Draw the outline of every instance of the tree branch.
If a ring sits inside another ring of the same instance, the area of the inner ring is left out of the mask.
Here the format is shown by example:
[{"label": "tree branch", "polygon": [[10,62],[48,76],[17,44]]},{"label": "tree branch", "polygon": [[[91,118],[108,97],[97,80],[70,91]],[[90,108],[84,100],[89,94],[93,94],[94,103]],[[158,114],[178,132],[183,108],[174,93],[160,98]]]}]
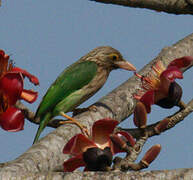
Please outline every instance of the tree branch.
[{"label": "tree branch", "polygon": [[[170,129],[180,122],[193,111],[193,98],[188,104],[185,109],[181,110],[173,115],[164,119],[164,120],[158,122],[152,125],[150,125],[143,129],[138,128],[132,129],[117,128],[117,131],[122,131],[122,130],[130,133],[134,137],[137,139],[135,146],[130,148],[130,152],[129,152],[124,159],[118,157],[118,160],[115,159],[114,162],[114,169],[118,169],[122,171],[125,171],[130,169],[133,170],[139,170],[143,168],[147,168],[149,166],[139,166],[143,164],[137,163],[135,163],[135,161],[143,148],[144,145],[148,139],[149,138],[156,135],[160,134],[160,133]],[[162,128],[158,128],[158,126],[164,121],[160,127]]]},{"label": "tree branch", "polygon": [[[167,117],[167,119],[169,122],[169,123],[166,128],[161,132],[160,133],[164,132],[172,128],[177,124],[185,119],[185,117],[189,115],[189,114],[193,112],[193,99],[187,104],[186,108],[176,113],[175,113],[169,117]],[[127,129],[118,127],[117,129],[116,127],[116,131],[123,131],[121,130],[128,132],[135,138],[140,138],[141,134],[141,133],[140,129],[136,128],[132,129]],[[155,123],[147,126],[146,129],[146,131],[148,135],[148,137],[150,137],[158,135],[159,134],[155,131],[155,127],[162,121],[159,121]]]},{"label": "tree branch", "polygon": [[[0,171],[0,178],[5,179],[8,177],[13,177],[17,174],[36,173],[36,172],[59,171],[63,169],[63,162],[70,157],[62,153],[62,149],[71,137],[80,132],[79,128],[73,125],[65,125],[58,128],[43,138],[36,144],[30,148],[18,158],[3,165]],[[107,95],[100,99],[97,103],[97,111],[88,111],[74,117],[78,120],[84,125],[90,128],[95,121],[104,117],[108,117],[121,121],[128,117],[132,113],[135,106],[136,101],[133,97],[133,94],[137,91],[141,89],[141,82],[135,75],[127,81]],[[152,64],[154,64],[158,59],[162,61],[166,67],[173,59],[178,58],[184,56],[193,56],[193,33],[182,40],[170,47],[164,48],[158,56],[142,69],[139,73],[142,75],[146,75],[151,69]],[[72,174],[71,179],[76,175]],[[95,173],[89,173],[93,175]]]},{"label": "tree branch", "polygon": [[[40,123],[40,119],[38,118],[39,119],[35,119],[35,113],[33,112],[27,107],[22,103],[19,101],[18,100],[15,106],[16,107],[21,110],[22,110],[23,114],[24,114],[26,119],[33,123],[38,124]],[[56,119],[52,120],[51,122],[49,122],[47,126],[54,128],[56,128],[60,126],[62,124],[58,123],[62,120],[60,119]]]},{"label": "tree branch", "polygon": [[94,1],[102,3],[119,5],[132,7],[137,8],[145,8],[158,11],[162,11],[167,13],[176,14],[193,14],[193,4],[192,0],[154,0],[116,0],[91,0],[89,1]]},{"label": "tree branch", "polygon": [[16,179],[21,180],[42,179],[53,180],[51,179],[64,180],[73,180],[71,179],[80,180],[84,179],[89,180],[93,180],[93,176],[95,180],[99,180],[104,179],[102,180],[109,179],[113,180],[122,179],[132,180],[133,179],[142,180],[146,179],[151,180],[159,179],[163,180],[180,179],[188,179],[186,180],[192,179],[193,169],[189,168],[190,169],[186,168],[183,169],[168,170],[150,171],[146,171],[140,172],[142,171],[132,172],[119,172],[121,171],[115,172],[75,172],[71,173],[59,172],[42,172],[38,173],[32,172],[26,174],[26,173],[21,172],[20,175],[16,174],[13,175],[15,176],[10,176],[10,172],[7,172],[7,176],[6,177],[5,175],[3,180],[8,180],[14,177]]}]

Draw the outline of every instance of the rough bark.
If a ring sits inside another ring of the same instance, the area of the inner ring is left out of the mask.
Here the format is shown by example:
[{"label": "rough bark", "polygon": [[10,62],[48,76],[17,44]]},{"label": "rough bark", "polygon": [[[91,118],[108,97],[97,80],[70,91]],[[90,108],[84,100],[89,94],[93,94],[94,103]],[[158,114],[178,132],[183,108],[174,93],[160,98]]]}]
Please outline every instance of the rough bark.
[{"label": "rough bark", "polygon": [[[24,175],[30,179],[30,175],[34,177],[35,173],[41,172],[39,175],[43,174],[51,177],[52,173],[46,173],[49,171],[59,171],[63,169],[62,164],[69,156],[63,154],[62,151],[65,143],[73,136],[80,131],[76,126],[72,125],[65,125],[58,128],[43,138],[36,144],[31,147],[23,154],[19,157],[13,161],[1,164],[0,175],[1,179],[7,179],[13,177]],[[128,117],[132,113],[135,106],[135,99],[133,98],[133,94],[140,89],[140,80],[134,76],[107,95],[102,98],[96,103],[97,111],[88,111],[74,117],[78,120],[83,124],[89,128],[90,128],[95,121],[102,118],[107,117],[113,118],[119,121],[121,121]],[[170,47],[165,48],[161,51],[159,55],[143,68],[139,73],[143,75],[147,74],[151,69],[152,64],[158,59],[162,61],[164,65],[168,65],[173,59],[178,58],[184,56],[193,56],[193,33],[182,40]],[[167,173],[172,174],[175,178],[175,173],[180,176],[186,172],[186,176],[189,177],[193,174],[192,169],[188,170],[164,171],[154,171],[154,178],[161,176],[166,177]],[[86,175],[82,173],[71,173],[67,174],[63,173],[57,173],[55,177],[58,176],[64,177],[66,179],[71,178],[79,179]],[[101,179],[107,179],[110,177],[107,174],[99,173],[96,177],[101,176],[100,180]],[[131,173],[119,173],[114,177],[124,178]],[[88,179],[95,175],[95,174],[91,172],[86,174],[88,175],[87,179]],[[135,172],[133,177],[141,176],[139,172]],[[146,172],[145,177],[151,174],[152,177],[152,172]],[[113,176],[113,173],[110,173],[110,176]],[[186,179],[192,179],[191,177]]]},{"label": "rough bark", "polygon": [[[49,180],[73,180],[71,179],[78,180],[83,180],[81,179],[88,180],[103,180],[107,179],[114,180],[153,180],[157,179],[162,180],[173,180],[182,179],[189,180],[193,179],[193,169],[177,169],[175,170],[168,170],[154,171],[134,172],[126,172],[128,173],[122,172],[85,172],[83,173],[79,172],[69,173],[55,172],[51,172],[31,173],[23,174],[19,177],[17,177],[17,180],[27,180],[25,179],[32,180],[36,179],[41,180],[39,179],[44,180],[44,179]],[[8,178],[6,178],[2,180],[6,180]],[[14,176],[13,179],[15,178]]]},{"label": "rough bark", "polygon": [[144,8],[158,11],[159,12],[164,12],[174,14],[178,14],[176,15],[183,14],[193,14],[193,4],[192,0],[154,0],[116,0],[92,0],[90,1],[94,1],[102,3],[119,5],[132,7],[139,8]]}]

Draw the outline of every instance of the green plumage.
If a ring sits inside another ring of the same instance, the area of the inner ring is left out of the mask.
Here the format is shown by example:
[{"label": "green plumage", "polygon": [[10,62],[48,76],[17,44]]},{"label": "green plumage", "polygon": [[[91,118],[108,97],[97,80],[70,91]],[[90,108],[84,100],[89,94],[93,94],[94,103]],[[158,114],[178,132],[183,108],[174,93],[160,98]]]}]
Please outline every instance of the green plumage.
[{"label": "green plumage", "polygon": [[134,66],[125,60],[123,58],[119,51],[109,46],[103,46],[96,48],[91,51],[75,63],[70,66],[64,70],[51,86],[48,90],[38,108],[35,118],[40,118],[40,125],[34,140],[34,144],[39,139],[40,134],[47,125],[50,120],[54,117],[59,115],[63,115],[67,112],[73,111],[76,107],[93,95],[103,86],[107,79],[110,72],[114,69],[120,68],[128,70],[135,71],[136,70]]},{"label": "green plumage", "polygon": [[36,113],[36,117],[40,117],[41,121],[40,120],[40,125],[35,138],[34,143],[37,141],[41,133],[52,117],[59,115],[62,110],[65,113],[70,111],[74,108],[80,104],[81,99],[84,95],[87,92],[81,91],[81,88],[88,84],[94,77],[96,75],[97,69],[97,65],[95,62],[89,61],[84,61],[82,62],[73,64],[63,71],[53,84],[51,85],[39,106],[39,107]]}]

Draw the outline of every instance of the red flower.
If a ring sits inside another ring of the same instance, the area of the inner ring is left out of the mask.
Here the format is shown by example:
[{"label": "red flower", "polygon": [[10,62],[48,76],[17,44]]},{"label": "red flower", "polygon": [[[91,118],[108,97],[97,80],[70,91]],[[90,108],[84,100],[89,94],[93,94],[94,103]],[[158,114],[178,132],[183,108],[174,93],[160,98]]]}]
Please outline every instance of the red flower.
[{"label": "red flower", "polygon": [[[115,127],[118,125],[118,121],[110,119],[102,119],[97,121],[93,124],[91,135],[92,136],[88,137],[82,134],[78,134],[71,138],[65,146],[63,150],[64,155],[65,154],[71,154],[73,157],[68,160],[64,162],[64,171],[67,172],[71,172],[77,168],[82,167],[80,166],[85,166],[85,170],[96,171],[104,171],[109,167],[111,166],[112,161],[112,157],[115,153],[122,152],[124,152],[120,149],[111,141],[110,136],[113,132]],[[133,139],[131,140],[131,135],[125,132],[119,132],[115,134],[117,134],[119,139],[120,138],[131,142],[132,145],[134,145],[134,141]]]},{"label": "red flower", "polygon": [[15,103],[18,101],[16,100],[22,99],[30,103],[33,103],[37,98],[38,93],[32,90],[27,90],[23,88],[24,84],[24,77],[26,77],[34,84],[38,86],[39,82],[37,78],[26,71],[16,67],[13,67],[13,65],[11,61],[9,61],[9,56],[5,54],[3,50],[0,50],[0,125],[4,130],[11,131],[18,131],[23,129],[24,123],[24,116],[20,110],[14,107]]},{"label": "red flower", "polygon": [[182,69],[189,66],[193,63],[193,57],[187,56],[173,60],[166,68],[165,68],[161,61],[157,61],[157,63],[153,66],[152,67],[152,71],[145,77],[142,76],[136,73],[136,77],[137,76],[141,79],[142,83],[142,86],[147,92],[141,96],[139,92],[139,94],[135,96],[135,97],[143,103],[146,107],[147,112],[150,113],[151,111],[151,106],[152,104],[156,104],[164,108],[171,108],[179,103],[180,100],[182,95],[182,89],[175,81],[176,77],[178,79],[182,79],[183,77]]}]

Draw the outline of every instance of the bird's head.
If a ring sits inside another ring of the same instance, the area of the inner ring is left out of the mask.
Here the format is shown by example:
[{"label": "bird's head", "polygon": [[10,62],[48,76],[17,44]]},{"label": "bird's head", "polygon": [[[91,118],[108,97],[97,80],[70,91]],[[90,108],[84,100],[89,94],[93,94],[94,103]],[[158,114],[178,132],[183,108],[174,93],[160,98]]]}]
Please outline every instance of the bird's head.
[{"label": "bird's head", "polygon": [[119,68],[131,71],[136,71],[136,68],[132,64],[125,60],[119,51],[109,46],[102,46],[94,49],[89,53],[85,59],[96,62],[99,66],[102,66],[110,70],[117,69]]}]

